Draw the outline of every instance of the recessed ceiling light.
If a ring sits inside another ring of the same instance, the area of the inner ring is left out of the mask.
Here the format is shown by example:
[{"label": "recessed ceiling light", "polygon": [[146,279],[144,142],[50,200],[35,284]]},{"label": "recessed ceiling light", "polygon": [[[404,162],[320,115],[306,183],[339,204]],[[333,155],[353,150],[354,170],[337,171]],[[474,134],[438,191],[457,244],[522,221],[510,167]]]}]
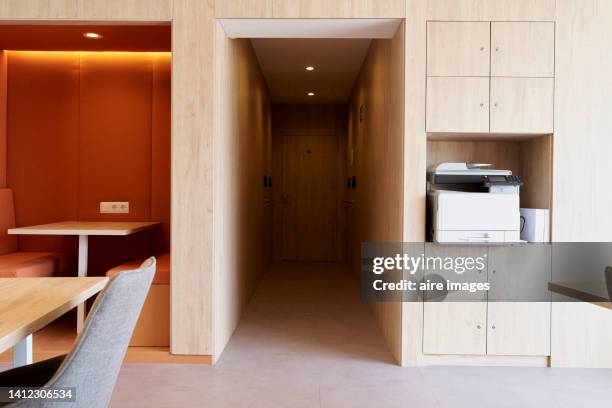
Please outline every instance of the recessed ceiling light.
[{"label": "recessed ceiling light", "polygon": [[312,66],[306,66],[305,70],[306,69],[308,71],[313,71],[315,68]]},{"label": "recessed ceiling light", "polygon": [[313,92],[308,92],[308,94],[306,95],[311,96],[315,96],[315,93]]},{"label": "recessed ceiling light", "polygon": [[83,34],[84,37],[90,39],[101,39],[102,37],[103,36],[99,34],[94,32],[88,32]]}]

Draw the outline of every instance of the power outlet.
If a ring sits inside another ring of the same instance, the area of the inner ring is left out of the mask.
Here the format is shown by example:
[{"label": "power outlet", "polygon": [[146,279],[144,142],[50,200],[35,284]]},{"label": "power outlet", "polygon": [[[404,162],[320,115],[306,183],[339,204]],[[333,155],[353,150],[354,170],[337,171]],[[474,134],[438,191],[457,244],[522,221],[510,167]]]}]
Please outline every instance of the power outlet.
[{"label": "power outlet", "polygon": [[129,213],[129,202],[100,202],[100,214],[117,213]]}]

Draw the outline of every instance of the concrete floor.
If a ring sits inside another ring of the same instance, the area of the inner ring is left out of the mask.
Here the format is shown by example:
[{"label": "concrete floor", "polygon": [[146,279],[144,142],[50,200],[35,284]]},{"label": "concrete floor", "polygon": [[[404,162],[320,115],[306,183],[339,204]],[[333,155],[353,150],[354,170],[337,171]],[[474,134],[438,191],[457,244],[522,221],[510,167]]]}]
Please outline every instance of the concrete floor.
[{"label": "concrete floor", "polygon": [[446,367],[402,368],[395,365],[385,345],[368,306],[360,301],[357,286],[345,270],[335,265],[287,263],[275,266],[264,278],[226,350],[216,366],[127,365],[122,369],[112,402],[113,407],[401,407],[513,407],[612,407],[612,370],[604,370],[496,367]]},{"label": "concrete floor", "polygon": [[401,368],[394,364],[368,305],[361,302],[356,284],[346,271],[337,265],[285,263],[274,267],[264,278],[219,363],[213,367],[201,365],[127,364],[122,368],[113,397],[111,407],[252,407],[256,408],[297,407],[412,407],[423,408],[454,407],[513,407],[563,408],[572,407],[612,407],[612,370],[604,370],[498,367],[445,367]]}]

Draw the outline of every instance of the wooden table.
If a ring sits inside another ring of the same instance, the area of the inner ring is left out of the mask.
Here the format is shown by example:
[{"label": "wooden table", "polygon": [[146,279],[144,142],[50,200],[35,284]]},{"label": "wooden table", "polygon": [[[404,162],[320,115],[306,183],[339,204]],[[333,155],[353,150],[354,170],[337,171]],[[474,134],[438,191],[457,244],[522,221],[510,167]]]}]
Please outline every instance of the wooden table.
[{"label": "wooden table", "polygon": [[[90,235],[95,236],[126,236],[139,232],[156,228],[162,224],[158,222],[106,222],[84,221],[66,221],[61,222],[8,229],[8,234],[17,235],[75,235],[79,237],[78,254],[78,276],[83,277],[87,276],[88,255],[88,238]],[[81,332],[85,318],[85,310],[84,305],[79,305],[77,309],[77,332]]]},{"label": "wooden table", "polygon": [[612,304],[610,294],[605,283],[587,282],[549,282],[548,287],[550,291],[581,301],[591,303],[604,308],[612,309]]},{"label": "wooden table", "polygon": [[13,346],[13,363],[15,367],[32,363],[32,333],[41,329],[74,307],[80,305],[89,298],[103,289],[108,281],[108,277],[47,277],[45,278],[0,278],[0,353]]}]

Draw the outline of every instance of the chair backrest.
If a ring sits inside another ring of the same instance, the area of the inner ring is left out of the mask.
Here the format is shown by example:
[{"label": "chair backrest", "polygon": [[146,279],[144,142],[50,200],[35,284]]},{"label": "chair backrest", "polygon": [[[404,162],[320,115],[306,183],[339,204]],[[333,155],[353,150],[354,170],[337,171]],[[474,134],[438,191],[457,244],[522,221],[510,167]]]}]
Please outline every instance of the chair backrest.
[{"label": "chair backrest", "polygon": [[[74,388],[77,403],[69,403],[65,405],[91,408],[108,406],[130,339],[155,273],[156,259],[151,256],[137,269],[118,274],[111,279],[104,290],[99,294],[89,314],[82,332],[77,338],[74,346],[50,381],[43,388]],[[63,405],[56,402],[48,402],[47,405],[37,403],[37,407],[57,407]]]}]

